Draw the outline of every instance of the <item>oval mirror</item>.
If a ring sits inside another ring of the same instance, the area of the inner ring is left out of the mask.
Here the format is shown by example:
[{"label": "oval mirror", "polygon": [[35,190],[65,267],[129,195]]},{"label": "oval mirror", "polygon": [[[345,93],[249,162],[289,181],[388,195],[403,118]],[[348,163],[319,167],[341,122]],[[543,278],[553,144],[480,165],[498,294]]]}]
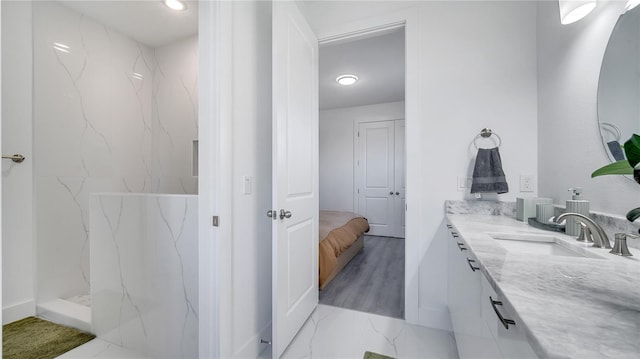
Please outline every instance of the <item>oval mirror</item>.
[{"label": "oval mirror", "polygon": [[604,147],[611,161],[617,161],[625,159],[624,151],[621,146],[635,133],[640,133],[640,6],[620,16],[616,25],[613,30],[604,55],[600,75],[598,89],[598,117],[601,136]]}]

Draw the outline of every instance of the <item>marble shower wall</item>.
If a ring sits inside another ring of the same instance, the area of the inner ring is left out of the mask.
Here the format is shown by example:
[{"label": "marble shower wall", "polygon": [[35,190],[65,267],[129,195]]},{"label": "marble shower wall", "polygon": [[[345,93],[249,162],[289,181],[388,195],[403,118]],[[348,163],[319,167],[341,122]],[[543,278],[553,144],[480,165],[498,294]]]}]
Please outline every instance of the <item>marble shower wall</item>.
[{"label": "marble shower wall", "polygon": [[198,43],[197,36],[194,36],[154,50],[155,65],[153,77],[153,93],[152,104],[153,128],[152,174],[153,192],[162,193],[180,193],[193,194],[197,193],[197,177],[193,176],[192,161],[184,159],[191,159],[193,152],[193,142],[198,137]]},{"label": "marble shower wall", "polygon": [[198,254],[197,195],[113,194],[92,194],[91,199],[91,268],[92,324],[93,332],[101,339],[152,357],[163,358],[198,358]]},{"label": "marble shower wall", "polygon": [[[89,194],[96,192],[128,192],[197,193],[196,179],[191,176],[191,141],[197,138],[196,111],[197,54],[188,46],[196,46],[196,38],[154,50],[123,35],[114,30],[56,2],[33,2],[34,80],[34,163],[36,214],[37,279],[37,301],[88,293],[90,280],[89,257]],[[170,54],[172,50],[186,50],[184,54]],[[184,81],[176,89],[176,77]],[[189,58],[188,65],[178,58]]]}]

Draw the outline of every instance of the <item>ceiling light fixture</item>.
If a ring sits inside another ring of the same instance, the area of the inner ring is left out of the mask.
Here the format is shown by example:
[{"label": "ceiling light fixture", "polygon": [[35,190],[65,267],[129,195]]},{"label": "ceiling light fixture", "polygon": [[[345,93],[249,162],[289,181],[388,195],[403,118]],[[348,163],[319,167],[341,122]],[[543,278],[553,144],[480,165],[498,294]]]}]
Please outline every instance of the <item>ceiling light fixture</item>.
[{"label": "ceiling light fixture", "polygon": [[559,7],[561,22],[564,25],[570,24],[575,22],[583,18],[591,12],[596,6],[596,0],[559,0]]},{"label": "ceiling light fixture", "polygon": [[624,11],[626,12],[631,10],[640,5],[640,0],[628,0],[628,1],[626,4]]},{"label": "ceiling light fixture", "polygon": [[336,80],[340,85],[347,86],[355,84],[357,82],[358,78],[357,76],[349,74],[345,74],[337,77]]},{"label": "ceiling light fixture", "polygon": [[169,8],[176,11],[182,11],[186,9],[186,4],[184,1],[180,0],[163,0],[163,3]]}]

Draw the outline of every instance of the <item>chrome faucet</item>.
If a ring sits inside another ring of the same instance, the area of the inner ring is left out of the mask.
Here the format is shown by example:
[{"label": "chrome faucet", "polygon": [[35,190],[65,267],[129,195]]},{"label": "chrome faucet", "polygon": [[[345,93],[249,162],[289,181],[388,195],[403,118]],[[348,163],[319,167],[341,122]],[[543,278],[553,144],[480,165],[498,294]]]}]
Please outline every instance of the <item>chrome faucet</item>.
[{"label": "chrome faucet", "polygon": [[556,217],[554,221],[559,224],[563,219],[565,219],[568,217],[574,217],[580,222],[586,226],[591,233],[594,242],[593,247],[600,248],[606,248],[611,249],[611,245],[607,235],[601,227],[590,218],[584,215],[577,213],[568,212],[560,215]]}]

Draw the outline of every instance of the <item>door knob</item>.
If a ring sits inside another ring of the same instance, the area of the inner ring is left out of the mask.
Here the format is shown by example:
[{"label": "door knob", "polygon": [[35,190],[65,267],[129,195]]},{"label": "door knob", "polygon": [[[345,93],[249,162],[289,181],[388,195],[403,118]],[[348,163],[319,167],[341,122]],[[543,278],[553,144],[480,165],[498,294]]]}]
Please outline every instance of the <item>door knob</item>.
[{"label": "door knob", "polygon": [[392,191],[388,194],[393,195],[394,193]]},{"label": "door knob", "polygon": [[274,219],[274,221],[277,217],[277,211],[275,210],[268,210],[266,213],[268,217]]},{"label": "door knob", "polygon": [[280,215],[280,219],[289,218],[291,218],[292,214],[290,211],[286,211],[283,209],[281,209],[280,212],[279,217]]},{"label": "door knob", "polygon": [[399,195],[400,193],[399,192],[395,192],[395,195]]}]

